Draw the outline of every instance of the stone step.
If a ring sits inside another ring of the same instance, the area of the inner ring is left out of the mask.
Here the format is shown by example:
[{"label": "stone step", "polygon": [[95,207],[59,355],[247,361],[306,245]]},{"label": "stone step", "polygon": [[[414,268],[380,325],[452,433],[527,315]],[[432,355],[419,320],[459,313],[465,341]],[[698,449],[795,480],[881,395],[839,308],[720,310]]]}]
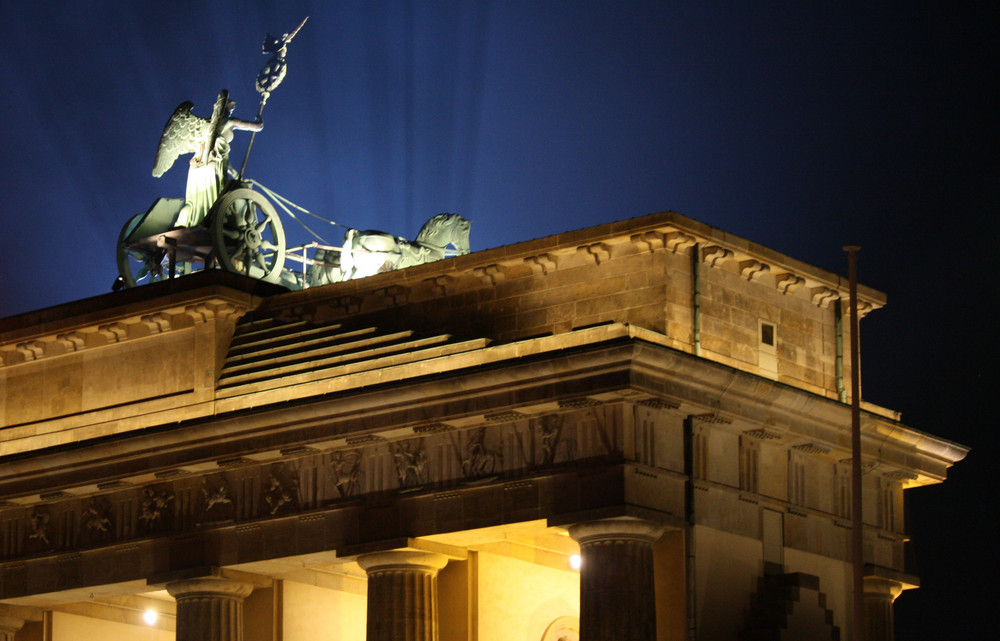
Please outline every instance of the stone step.
[{"label": "stone step", "polygon": [[[352,354],[344,355],[360,357],[352,360],[347,359],[339,363],[332,363],[325,367],[285,374],[237,383],[231,383],[223,388],[217,389],[217,397],[221,399],[273,389],[298,385],[387,368],[401,366],[428,361],[428,374],[434,371],[433,359],[457,355],[486,347],[490,341],[486,339],[474,339],[467,341],[452,343],[445,343],[423,348],[405,351],[374,353],[381,350],[371,350],[366,355]],[[423,343],[433,338],[408,343]]]},{"label": "stone step", "polygon": [[389,354],[408,351],[442,343],[450,340],[450,335],[442,335],[402,342],[397,342],[410,336],[412,332],[407,331],[354,342],[343,345],[344,349],[340,353],[326,356],[322,358],[312,358],[310,354],[303,355],[303,357],[276,367],[262,366],[252,371],[225,376],[220,379],[217,389],[224,389],[235,385],[281,377],[304,372],[318,371],[353,361],[367,360]]},{"label": "stone step", "polygon": [[[230,364],[229,358],[223,368],[220,383],[242,373],[263,370],[272,370],[278,367],[293,365],[299,363],[318,363],[329,356],[348,352],[357,352],[374,346],[401,341],[411,337],[411,330],[389,334],[368,336],[357,340],[338,341],[322,341],[305,345],[297,345],[290,348],[277,348],[273,351],[265,350],[253,354],[256,358],[246,361],[237,361]],[[359,336],[365,336],[371,332],[360,331],[346,338],[355,338]]]},{"label": "stone step", "polygon": [[283,337],[279,340],[267,341],[255,345],[253,349],[241,350],[231,350],[227,357],[223,373],[235,366],[280,357],[285,354],[292,354],[315,350],[340,343],[347,340],[374,333],[377,329],[373,327],[365,328],[346,332],[338,331],[339,326],[331,326],[330,331],[314,333],[298,333]]},{"label": "stone step", "polygon": [[244,353],[248,351],[252,351],[262,345],[268,345],[282,340],[287,343],[313,336],[336,332],[342,327],[338,324],[312,326],[302,322],[297,322],[273,327],[265,331],[259,331],[233,339],[230,344],[230,355]]}]

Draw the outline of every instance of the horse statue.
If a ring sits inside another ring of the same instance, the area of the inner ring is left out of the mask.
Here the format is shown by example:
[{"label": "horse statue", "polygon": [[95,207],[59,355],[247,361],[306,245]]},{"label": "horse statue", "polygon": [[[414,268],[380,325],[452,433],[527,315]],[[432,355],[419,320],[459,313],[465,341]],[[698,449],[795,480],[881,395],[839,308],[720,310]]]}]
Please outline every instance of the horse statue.
[{"label": "horse statue", "polygon": [[425,223],[415,239],[411,241],[381,231],[349,229],[345,236],[340,258],[340,267],[345,281],[443,259],[446,255],[446,249],[449,245],[454,248],[456,256],[470,253],[469,239],[471,222],[457,214],[444,213],[433,217]]}]

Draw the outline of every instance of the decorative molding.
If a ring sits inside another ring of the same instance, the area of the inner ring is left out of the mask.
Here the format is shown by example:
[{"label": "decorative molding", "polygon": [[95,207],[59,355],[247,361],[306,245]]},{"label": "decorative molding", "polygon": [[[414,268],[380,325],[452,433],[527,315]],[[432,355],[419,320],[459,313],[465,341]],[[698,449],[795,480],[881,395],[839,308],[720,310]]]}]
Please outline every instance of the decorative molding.
[{"label": "decorative molding", "polygon": [[35,340],[36,341],[28,341],[17,344],[16,349],[23,356],[25,361],[32,361],[43,357],[45,345],[43,342]]},{"label": "decorative molding", "polygon": [[641,251],[653,252],[664,247],[665,243],[664,233],[657,231],[650,231],[640,234],[635,234],[630,237],[630,242],[639,247]]},{"label": "decorative molding", "polygon": [[811,289],[810,291],[812,303],[824,309],[828,308],[833,301],[840,298],[840,293],[828,287],[823,286],[819,286]]},{"label": "decorative molding", "polygon": [[762,276],[770,271],[770,266],[754,259],[740,261],[739,265],[741,276],[750,281],[758,280]]},{"label": "decorative molding", "polygon": [[127,337],[128,329],[124,323],[120,322],[113,322],[98,327],[98,333],[106,338],[108,343],[115,343],[120,342]]},{"label": "decorative molding", "polygon": [[41,501],[46,502],[65,499],[74,497],[74,495],[64,491],[56,491],[42,494],[38,495]]},{"label": "decorative molding", "polygon": [[505,279],[506,275],[503,267],[497,264],[493,264],[485,267],[478,267],[473,269],[473,273],[485,284],[494,286]]},{"label": "decorative molding", "polygon": [[786,272],[787,273],[775,274],[775,284],[777,289],[783,294],[789,294],[797,290],[802,285],[805,283],[805,279],[792,273]]},{"label": "decorative molding", "polygon": [[665,234],[664,238],[667,249],[675,253],[686,250],[688,248],[693,246],[697,243],[697,239],[693,236],[679,231],[672,231]]},{"label": "decorative molding", "polygon": [[423,282],[428,284],[433,292],[437,296],[445,296],[450,285],[454,282],[454,278],[448,275],[440,275],[434,277],[425,279]]},{"label": "decorative molding", "polygon": [[253,465],[255,462],[251,459],[243,457],[233,457],[228,459],[218,460],[216,463],[218,467],[225,469],[229,469],[248,466],[249,465]]},{"label": "decorative molding", "polygon": [[731,424],[732,420],[729,418],[721,416],[716,413],[706,413],[704,414],[694,415],[693,418],[703,423],[714,424]]},{"label": "decorative molding", "polygon": [[372,443],[384,442],[386,438],[373,434],[365,434],[346,438],[346,443],[349,445],[354,445]]},{"label": "decorative molding", "polygon": [[781,434],[762,428],[758,428],[751,430],[743,431],[742,434],[747,437],[759,440],[777,440],[781,438]]},{"label": "decorative molding", "polygon": [[603,401],[599,401],[586,397],[579,397],[571,399],[562,399],[557,402],[560,409],[573,408],[579,408],[592,407],[603,404]]},{"label": "decorative molding", "polygon": [[484,419],[488,421],[497,423],[514,421],[527,418],[527,415],[516,411],[508,410],[484,415]]},{"label": "decorative molding", "polygon": [[373,296],[378,299],[386,306],[396,306],[406,304],[409,294],[409,288],[395,285],[389,287],[378,289],[373,292]]},{"label": "decorative molding", "polygon": [[192,319],[195,324],[198,324],[206,322],[214,317],[214,311],[212,307],[206,303],[186,306],[184,309],[184,313]]},{"label": "decorative molding", "polygon": [[173,478],[179,476],[187,475],[189,473],[187,471],[181,469],[173,468],[171,469],[158,471],[153,474],[158,479],[166,479]]},{"label": "decorative molding", "polygon": [[702,260],[711,267],[717,267],[734,257],[734,253],[730,250],[717,245],[711,245],[703,248],[702,253]]},{"label": "decorative molding", "polygon": [[637,404],[649,408],[659,410],[665,410],[663,409],[672,410],[680,408],[680,403],[676,401],[660,398],[650,398],[637,401]]},{"label": "decorative molding", "polygon": [[157,314],[143,315],[139,321],[149,329],[150,334],[155,334],[165,332],[171,330],[171,323],[169,318],[163,313],[155,313]]},{"label": "decorative molding", "polygon": [[129,487],[132,485],[130,483],[120,480],[113,480],[111,481],[101,482],[96,485],[99,491],[123,488],[124,487]]},{"label": "decorative molding", "polygon": [[541,274],[546,275],[553,271],[558,267],[553,255],[545,253],[535,256],[525,258],[524,261],[531,269],[533,273],[541,272]]},{"label": "decorative molding", "polygon": [[282,457],[291,457],[318,453],[321,450],[305,445],[301,445],[288,448],[280,449],[279,451]]},{"label": "decorative molding", "polygon": [[450,431],[454,431],[455,428],[444,423],[437,422],[435,423],[431,423],[415,426],[412,429],[415,434],[430,434]]},{"label": "decorative molding", "polygon": [[830,448],[814,442],[792,445],[791,449],[808,454],[822,455],[829,454],[831,450]]},{"label": "decorative molding", "polygon": [[81,332],[73,331],[57,335],[56,342],[64,346],[67,352],[74,352],[83,349],[85,345],[85,337]]},{"label": "decorative molding", "polygon": [[362,300],[361,296],[352,295],[345,295],[335,299],[332,306],[335,313],[342,315],[349,315],[359,313]]},{"label": "decorative molding", "polygon": [[610,248],[607,244],[599,242],[587,245],[579,246],[576,251],[582,255],[586,255],[592,258],[594,263],[599,265],[610,259]]}]

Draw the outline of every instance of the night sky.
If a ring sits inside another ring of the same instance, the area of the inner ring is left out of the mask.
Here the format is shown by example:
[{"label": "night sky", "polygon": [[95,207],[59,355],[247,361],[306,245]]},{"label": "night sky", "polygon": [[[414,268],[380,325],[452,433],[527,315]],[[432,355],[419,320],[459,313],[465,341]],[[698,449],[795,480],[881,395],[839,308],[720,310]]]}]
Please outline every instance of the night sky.
[{"label": "night sky", "polygon": [[[150,176],[162,126],[179,102],[191,100],[196,114],[208,117],[219,88],[229,88],[239,118],[253,119],[259,101],[253,82],[266,57],[259,52],[263,34],[290,31],[308,14],[310,20],[289,47],[287,77],[268,102],[246,174],[323,217],[354,227],[383,229],[412,239],[425,219],[446,210],[471,218],[473,251],[670,209],[838,273],[848,270],[842,245],[858,243],[860,281],[888,294],[889,305],[862,321],[865,400],[901,411],[907,425],[973,447],[945,485],[909,491],[909,527],[923,588],[902,595],[896,605],[897,640],[978,637],[995,614],[990,585],[998,569],[994,527],[984,526],[997,512],[989,465],[1000,443],[989,399],[999,381],[996,332],[1000,186],[998,151],[1000,2],[979,2],[496,2],[14,2],[0,0],[0,55],[4,68],[0,120],[0,318],[105,293],[116,276],[115,246],[121,225],[162,196],[183,196],[187,156],[160,180]],[[339,245],[344,229],[309,223],[328,243]],[[285,218],[289,246],[313,239]],[[249,135],[238,131],[232,158],[241,159]]]}]

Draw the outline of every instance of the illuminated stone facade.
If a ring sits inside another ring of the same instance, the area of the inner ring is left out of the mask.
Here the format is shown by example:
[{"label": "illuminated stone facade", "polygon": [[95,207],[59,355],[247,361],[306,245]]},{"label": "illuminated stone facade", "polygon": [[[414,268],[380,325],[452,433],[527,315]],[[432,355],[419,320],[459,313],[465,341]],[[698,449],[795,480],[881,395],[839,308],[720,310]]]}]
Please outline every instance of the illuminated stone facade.
[{"label": "illuminated stone facade", "polygon": [[[0,320],[0,634],[18,641],[197,638],[263,640],[571,641],[772,638],[846,638],[850,627],[849,431],[846,282],[839,277],[679,215],[666,213],[581,230],[363,279],[290,293],[222,272],[209,272]],[[942,481],[966,448],[903,426],[892,411],[863,404],[866,589],[870,639],[892,638],[891,599],[917,583],[904,564],[903,489]],[[860,287],[862,315],[883,306],[883,294]],[[141,619],[147,608],[160,613],[152,626]],[[574,554],[584,557],[579,572],[569,565]]]}]

